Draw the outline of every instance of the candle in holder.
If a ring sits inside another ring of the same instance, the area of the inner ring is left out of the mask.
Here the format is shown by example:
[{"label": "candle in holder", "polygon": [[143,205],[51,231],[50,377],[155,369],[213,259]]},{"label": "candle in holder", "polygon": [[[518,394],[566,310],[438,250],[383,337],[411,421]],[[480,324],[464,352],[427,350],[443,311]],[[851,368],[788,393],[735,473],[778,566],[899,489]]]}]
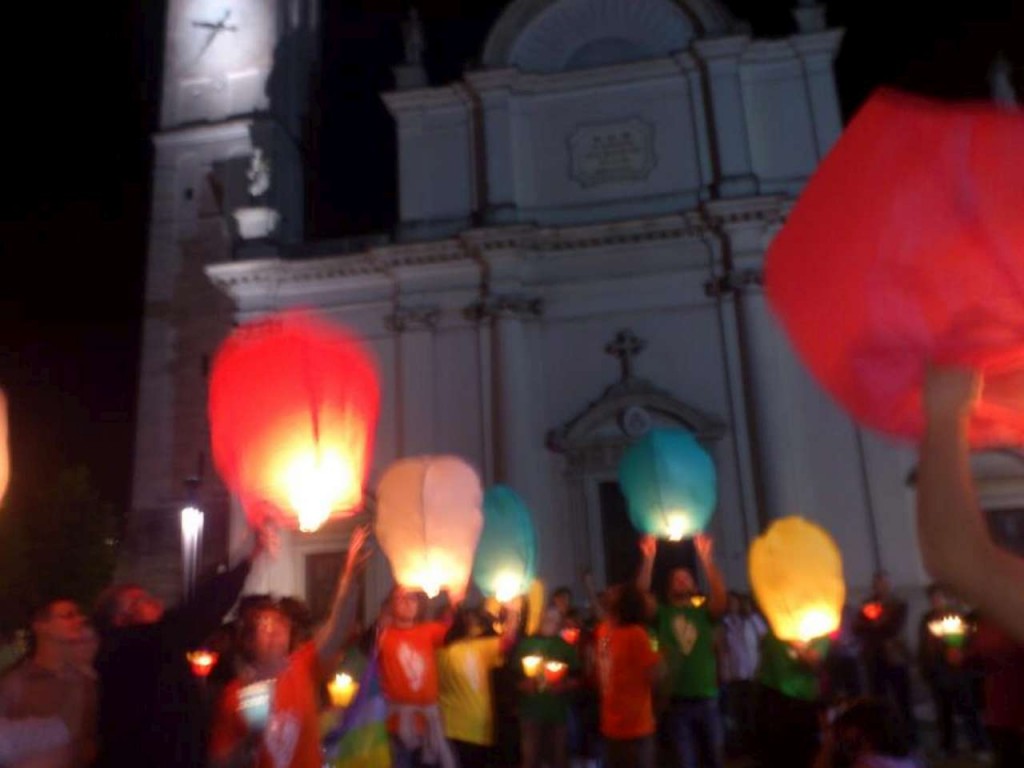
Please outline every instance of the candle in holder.
[{"label": "candle in holder", "polygon": [[580,633],[580,629],[577,627],[567,627],[562,629],[560,633],[561,638],[567,643],[571,645],[575,645],[579,639]]},{"label": "candle in holder", "polygon": [[351,703],[358,689],[358,684],[348,673],[339,673],[328,684],[328,690],[332,704],[336,708],[347,708]]},{"label": "candle in holder", "polygon": [[530,655],[522,658],[521,662],[524,674],[528,678],[535,678],[540,672],[544,660],[541,656],[535,655]]},{"label": "candle in holder", "polygon": [[271,679],[244,686],[239,691],[239,697],[238,710],[247,726],[251,731],[263,731],[266,727],[269,719],[275,682]]},{"label": "candle in holder", "polygon": [[883,605],[879,602],[876,601],[865,604],[862,609],[862,613],[869,621],[875,621],[879,619],[883,612]]},{"label": "candle in holder", "polygon": [[550,685],[554,685],[560,682],[566,675],[568,666],[563,662],[552,660],[544,663],[544,679],[546,684]]},{"label": "candle in holder", "polygon": [[190,665],[192,673],[197,677],[202,679],[208,677],[213,668],[217,662],[219,655],[215,652],[201,649],[186,653],[186,657]]},{"label": "candle in holder", "polygon": [[703,606],[706,601],[706,596],[698,594],[694,594],[689,599],[691,606],[697,608]]},{"label": "candle in holder", "polygon": [[928,622],[929,632],[934,636],[943,640],[949,647],[962,648],[965,642],[967,630],[966,624],[961,616],[954,614],[950,614]]}]

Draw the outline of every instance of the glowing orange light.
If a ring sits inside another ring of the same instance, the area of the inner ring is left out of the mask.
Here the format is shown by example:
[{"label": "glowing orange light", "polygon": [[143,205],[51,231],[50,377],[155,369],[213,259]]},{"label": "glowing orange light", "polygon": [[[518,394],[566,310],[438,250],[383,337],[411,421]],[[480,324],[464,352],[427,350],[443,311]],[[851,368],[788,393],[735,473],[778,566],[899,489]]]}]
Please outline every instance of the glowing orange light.
[{"label": "glowing orange light", "polygon": [[197,650],[186,653],[186,657],[190,665],[193,675],[200,678],[206,678],[211,672],[218,660],[219,654],[213,651],[205,650]]},{"label": "glowing orange light", "polygon": [[929,632],[934,636],[942,639],[949,647],[959,648],[964,645],[969,628],[962,616],[955,614],[950,614],[928,622]]},{"label": "glowing orange light", "polygon": [[571,645],[575,645],[579,639],[580,633],[580,629],[575,627],[568,627],[560,631],[560,634],[563,640]]},{"label": "glowing orange light", "polygon": [[358,684],[348,673],[339,673],[328,684],[328,690],[332,704],[335,708],[345,708],[349,706],[354,698],[358,690]]},{"label": "glowing orange light", "polygon": [[567,673],[568,667],[564,662],[551,660],[544,663],[544,679],[546,684],[551,685],[555,685],[564,679]]},{"label": "glowing orange light", "polygon": [[883,607],[880,602],[874,601],[876,602],[870,602],[864,605],[862,609],[862,613],[864,617],[871,621],[877,621],[881,616],[883,612]]},{"label": "glowing orange light", "polygon": [[541,656],[535,655],[530,655],[522,658],[521,662],[524,674],[528,678],[534,678],[540,673],[544,660]]}]

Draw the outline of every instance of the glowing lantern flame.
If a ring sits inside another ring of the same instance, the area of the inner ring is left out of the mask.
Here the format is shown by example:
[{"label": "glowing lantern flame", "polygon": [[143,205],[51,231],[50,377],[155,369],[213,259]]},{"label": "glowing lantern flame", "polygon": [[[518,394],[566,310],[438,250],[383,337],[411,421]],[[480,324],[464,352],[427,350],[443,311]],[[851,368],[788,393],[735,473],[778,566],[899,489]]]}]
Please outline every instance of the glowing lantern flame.
[{"label": "glowing lantern flame", "polygon": [[932,635],[945,641],[947,645],[954,647],[961,647],[965,642],[968,626],[961,616],[955,614],[951,614],[928,622],[928,629]]},{"label": "glowing lantern flame", "polygon": [[208,677],[218,660],[219,656],[216,652],[205,650],[192,651],[187,653],[186,657],[190,665],[192,673],[197,677],[202,678]]},{"label": "glowing lantern flame", "polygon": [[683,513],[675,512],[666,513],[665,536],[669,541],[678,542],[687,537],[692,532],[693,528],[688,519]]},{"label": "glowing lantern flame", "polygon": [[748,555],[749,576],[757,601],[776,636],[786,642],[805,643],[833,632],[840,626],[842,609],[846,593],[840,552],[825,529],[799,517],[787,517],[775,520],[765,532],[753,542]]},{"label": "glowing lantern flame", "polygon": [[509,601],[521,594],[528,588],[528,584],[524,584],[521,577],[513,573],[506,572],[499,575],[495,582],[495,597],[502,603]]},{"label": "glowing lantern flame", "polygon": [[328,690],[332,704],[335,708],[345,708],[349,706],[354,698],[358,690],[358,684],[348,673],[339,673],[328,684]]},{"label": "glowing lantern flame", "polygon": [[564,662],[551,660],[544,663],[544,677],[545,683],[552,685],[556,684],[562,680],[566,676],[568,668]]},{"label": "glowing lantern flame", "polygon": [[289,311],[237,329],[219,349],[210,376],[209,413],[214,462],[228,487],[240,497],[250,517],[271,513],[284,518],[285,525],[313,532],[333,516],[349,514],[360,508],[379,405],[379,384],[374,364],[360,342],[338,327],[305,313]]},{"label": "glowing lantern flame", "polygon": [[544,660],[541,656],[535,655],[530,655],[522,658],[521,662],[524,674],[528,678],[535,678],[541,671]]}]

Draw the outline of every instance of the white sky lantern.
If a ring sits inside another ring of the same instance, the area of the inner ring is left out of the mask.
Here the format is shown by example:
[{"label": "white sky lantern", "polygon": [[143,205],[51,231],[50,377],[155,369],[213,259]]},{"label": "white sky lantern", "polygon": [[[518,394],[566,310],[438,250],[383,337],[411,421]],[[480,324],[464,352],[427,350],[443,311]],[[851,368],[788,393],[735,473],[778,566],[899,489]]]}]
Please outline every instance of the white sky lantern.
[{"label": "white sky lantern", "polygon": [[460,599],[466,588],[483,524],[482,507],[483,491],[478,474],[467,462],[455,456],[421,456],[396,461],[386,470],[379,483],[377,493],[376,538],[390,562],[395,581],[401,586],[422,589],[431,597],[446,587],[454,599]]}]

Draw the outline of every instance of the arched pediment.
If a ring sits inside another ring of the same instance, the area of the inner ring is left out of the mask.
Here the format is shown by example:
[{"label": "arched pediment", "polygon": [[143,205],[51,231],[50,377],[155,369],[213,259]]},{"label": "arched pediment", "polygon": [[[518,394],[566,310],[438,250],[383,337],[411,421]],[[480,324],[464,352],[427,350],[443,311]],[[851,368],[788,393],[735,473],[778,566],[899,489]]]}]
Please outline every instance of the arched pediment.
[{"label": "arched pediment", "polygon": [[688,429],[705,445],[719,439],[726,433],[726,426],[722,421],[687,404],[643,379],[627,378],[608,387],[602,395],[564,425],[549,432],[547,442],[550,450],[567,455],[571,469],[581,470],[611,469],[617,466],[618,460],[628,445],[654,427],[671,427]]},{"label": "arched pediment", "polygon": [[515,0],[506,9],[493,28],[484,46],[483,63],[486,68],[513,67],[525,72],[550,73],[623,63],[666,56],[687,49],[694,38],[727,34],[736,29],[736,20],[718,0]]}]

